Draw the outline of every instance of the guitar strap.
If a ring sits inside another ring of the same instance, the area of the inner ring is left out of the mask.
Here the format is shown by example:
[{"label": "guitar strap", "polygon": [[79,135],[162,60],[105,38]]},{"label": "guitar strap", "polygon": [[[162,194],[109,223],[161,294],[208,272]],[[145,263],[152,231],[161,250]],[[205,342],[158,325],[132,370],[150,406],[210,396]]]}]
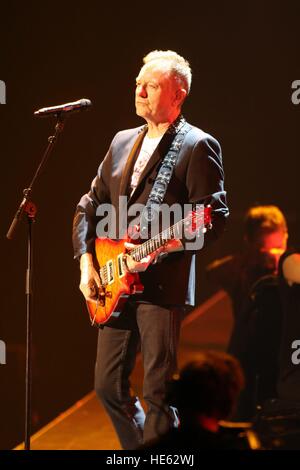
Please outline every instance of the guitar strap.
[{"label": "guitar strap", "polygon": [[147,201],[140,218],[140,235],[144,238],[148,238],[149,229],[149,225],[158,219],[159,215],[159,206],[162,204],[169,184],[186,134],[191,128],[182,115],[180,115],[174,123],[168,128],[167,132],[174,135],[171,145],[163,160],[160,168],[155,180]]}]

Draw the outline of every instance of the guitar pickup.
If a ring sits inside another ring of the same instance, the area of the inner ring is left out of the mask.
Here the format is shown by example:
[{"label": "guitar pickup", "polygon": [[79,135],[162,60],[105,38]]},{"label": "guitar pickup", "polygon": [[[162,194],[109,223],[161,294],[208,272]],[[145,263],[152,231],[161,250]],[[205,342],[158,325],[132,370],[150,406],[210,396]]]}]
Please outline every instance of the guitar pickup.
[{"label": "guitar pickup", "polygon": [[125,274],[125,269],[123,259],[124,254],[122,253],[117,257],[118,269],[118,274],[119,278],[123,277]]},{"label": "guitar pickup", "polygon": [[107,283],[110,284],[113,282],[114,282],[114,278],[113,261],[111,260],[106,263],[107,269]]}]

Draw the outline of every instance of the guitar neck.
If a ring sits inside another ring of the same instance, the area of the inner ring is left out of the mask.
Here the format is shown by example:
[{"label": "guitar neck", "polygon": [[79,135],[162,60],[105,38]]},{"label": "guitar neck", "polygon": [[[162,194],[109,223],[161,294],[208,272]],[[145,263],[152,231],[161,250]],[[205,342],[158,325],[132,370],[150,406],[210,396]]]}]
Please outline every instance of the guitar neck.
[{"label": "guitar neck", "polygon": [[130,251],[130,255],[132,256],[134,260],[138,262],[142,259],[151,254],[157,250],[161,247],[169,240],[179,238],[182,233],[182,227],[189,218],[186,218],[181,220],[167,229],[161,232],[157,235],[148,240]]}]

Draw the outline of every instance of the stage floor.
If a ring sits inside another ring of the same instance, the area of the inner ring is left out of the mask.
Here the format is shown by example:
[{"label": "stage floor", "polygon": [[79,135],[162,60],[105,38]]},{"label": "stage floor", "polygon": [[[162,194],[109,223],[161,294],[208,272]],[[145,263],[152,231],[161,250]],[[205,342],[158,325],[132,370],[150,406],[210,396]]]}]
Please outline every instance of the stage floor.
[{"label": "stage floor", "polygon": [[[93,392],[91,392],[31,437],[31,450],[116,450],[121,448],[109,418]],[[229,298],[224,292],[220,291],[190,313],[183,322],[179,351],[179,368],[195,356],[201,349],[213,349],[224,350],[227,344],[232,326],[231,306]],[[139,357],[132,378],[132,385],[135,391],[141,396],[142,378],[143,374],[141,361]],[[25,446],[21,444],[15,450],[22,450]]]}]

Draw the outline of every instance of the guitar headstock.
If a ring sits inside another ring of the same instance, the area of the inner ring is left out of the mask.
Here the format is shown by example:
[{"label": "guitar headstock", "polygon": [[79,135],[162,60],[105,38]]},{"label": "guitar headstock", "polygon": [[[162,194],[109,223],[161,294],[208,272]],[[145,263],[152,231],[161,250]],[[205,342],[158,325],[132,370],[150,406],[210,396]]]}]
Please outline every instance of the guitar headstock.
[{"label": "guitar headstock", "polygon": [[212,208],[210,205],[206,206],[197,204],[194,210],[190,211],[186,219],[188,223],[184,223],[186,228],[188,225],[188,230],[190,234],[194,234],[195,235],[200,232],[205,233],[212,228],[212,218],[211,214],[212,212]]}]

